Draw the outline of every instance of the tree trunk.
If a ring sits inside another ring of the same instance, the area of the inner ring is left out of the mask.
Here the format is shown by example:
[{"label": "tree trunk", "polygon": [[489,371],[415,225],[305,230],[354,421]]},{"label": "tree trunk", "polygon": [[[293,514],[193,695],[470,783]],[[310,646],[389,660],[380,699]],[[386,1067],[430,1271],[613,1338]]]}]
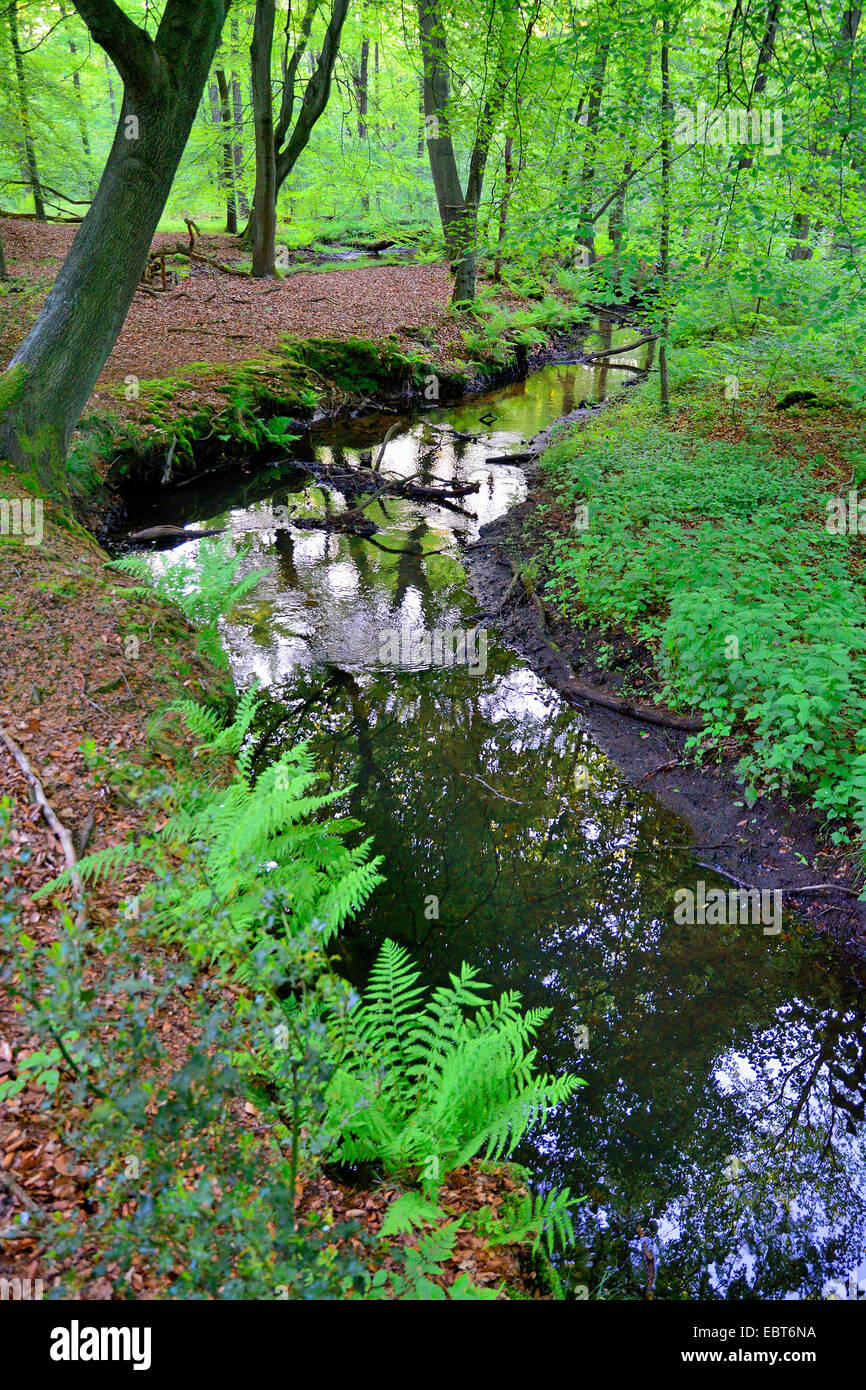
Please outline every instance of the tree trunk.
[{"label": "tree trunk", "polygon": [[445,242],[446,252],[455,273],[452,300],[461,303],[473,299],[475,292],[475,254],[471,236],[465,236],[474,220],[464,197],[448,122],[450,91],[449,67],[444,27],[437,0],[418,0],[419,31],[424,75],[424,103],[428,156]]},{"label": "tree trunk", "polygon": [[447,252],[455,277],[451,301],[463,305],[475,298],[477,242],[477,218],[486,164],[494,127],[503,106],[509,78],[504,35],[506,25],[513,21],[514,13],[510,6],[503,6],[502,30],[493,77],[478,126],[471,156],[465,197],[461,184],[448,121],[450,94],[449,64],[444,24],[438,0],[418,0],[419,34],[423,68],[425,118],[429,125],[427,143],[431,171]]},{"label": "tree trunk", "polygon": [[[833,66],[838,71],[843,64],[852,65],[854,48],[862,13],[860,8],[850,7],[843,11],[833,62]],[[811,212],[799,211],[793,215],[789,233],[789,244],[786,251],[786,258],[795,261],[810,259],[813,253],[808,241],[812,223]],[[816,139],[810,146],[810,155],[827,157],[828,147],[820,148]],[[817,185],[813,182],[801,189],[801,193],[814,196]],[[832,91],[828,73],[827,87]]]},{"label": "tree trunk", "polygon": [[[234,68],[231,75],[234,138],[233,151],[236,195],[238,206],[238,212],[241,218],[248,218],[250,209],[243,184],[244,160],[244,134],[243,101],[240,82],[237,72]],[[233,64],[238,52],[239,42],[239,31],[237,19],[233,16],[230,22],[231,50]]]},{"label": "tree trunk", "polygon": [[610,38],[606,37],[598,43],[586,108],[584,154],[581,174],[582,204],[579,219],[579,233],[580,241],[587,251],[587,264],[592,265],[595,261],[595,247],[593,226],[590,216],[593,186],[595,177],[595,161],[603,91],[610,46]]},{"label": "tree trunk", "polygon": [[367,137],[367,130],[366,119],[368,111],[368,74],[369,52],[369,39],[365,37],[362,41],[359,68],[353,80],[355,88],[358,107],[358,137],[364,141]]},{"label": "tree trunk", "polygon": [[3,382],[8,404],[0,419],[0,454],[25,471],[34,471],[47,493],[66,501],[65,455],[70,435],[119,333],[138,284],[197,109],[230,0],[168,0],[155,39],[151,39],[110,0],[74,0],[94,40],[109,52],[125,83],[121,117],[96,195],[35,323],[11,363]]},{"label": "tree trunk", "polygon": [[[312,23],[320,0],[307,0],[307,7],[300,26],[299,37],[291,56],[284,64],[285,74],[278,118],[274,128],[271,114],[276,168],[274,200],[309,142],[314,127],[327,106],[343,26],[348,12],[350,0],[332,0],[332,7],[321,50],[316,57],[309,51],[311,71],[293,129],[292,124],[294,113],[297,76],[303,56],[307,52]],[[255,202],[250,219],[243,238],[255,244],[257,212]],[[287,24],[287,46],[289,41]]]},{"label": "tree trunk", "polygon": [[504,161],[504,185],[500,205],[497,250],[493,278],[496,283],[500,283],[502,278],[503,248],[506,234],[508,209],[512,193],[513,179],[513,163],[512,159],[513,137],[509,134],[505,138]]},{"label": "tree trunk", "polygon": [[224,70],[217,67],[216,76],[220,105],[223,134],[223,177],[226,193],[226,232],[236,235],[238,230],[232,142],[232,116],[228,84]]},{"label": "tree trunk", "polygon": [[117,120],[117,114],[114,90],[111,74],[111,65],[107,52],[104,56],[104,63],[106,71],[109,98],[112,120]]},{"label": "tree trunk", "polygon": [[[70,54],[73,60],[72,80],[76,98],[76,113],[78,126],[87,167],[87,179],[88,193],[92,197],[95,190],[95,185],[92,174],[92,152],[85,115],[85,109],[80,79],[79,68],[74,61],[77,57],[77,46],[71,34],[67,34],[67,40]],[[67,12],[62,4],[59,9],[65,18]]]},{"label": "tree trunk", "polygon": [[667,412],[670,406],[668,373],[667,340],[669,325],[668,297],[671,181],[670,175],[671,153],[671,112],[669,66],[670,22],[667,0],[663,0],[662,20],[661,67],[661,106],[662,128],[661,155],[662,190],[662,206],[659,261],[663,317],[659,352],[660,405],[663,412]]},{"label": "tree trunk", "polygon": [[[626,128],[622,133],[627,152],[616,197],[608,220],[608,234],[612,244],[611,257],[611,271],[607,281],[618,293],[622,280],[622,251],[626,225],[626,207],[629,183],[634,173],[634,162],[637,156],[639,137],[639,112],[638,103],[641,99],[641,93],[639,89],[631,94],[626,114]],[[655,16],[651,24],[647,54],[643,72],[643,83],[645,87],[650,77],[652,68],[653,46],[656,23]]]},{"label": "tree trunk", "polygon": [[276,201],[277,192],[276,155],[274,136],[271,61],[275,20],[275,0],[256,0],[253,36],[250,50],[256,157],[256,181],[251,222],[252,232],[252,276],[259,278],[274,276],[275,269]]},{"label": "tree trunk", "polygon": [[[365,36],[362,41],[359,67],[354,77],[354,83],[358,108],[358,135],[360,140],[366,141],[367,137],[368,87],[369,39]],[[361,197],[362,211],[369,211],[369,196],[364,192]]]},{"label": "tree trunk", "polygon": [[28,176],[33,198],[35,213],[38,220],[45,222],[46,218],[42,190],[38,170],[32,133],[27,83],[18,30],[17,0],[9,0],[7,8],[7,17],[14,62],[18,95],[18,111],[22,132]]},{"label": "tree trunk", "polygon": [[2,237],[0,237],[0,283],[4,283],[8,281],[8,273],[2,241]]}]

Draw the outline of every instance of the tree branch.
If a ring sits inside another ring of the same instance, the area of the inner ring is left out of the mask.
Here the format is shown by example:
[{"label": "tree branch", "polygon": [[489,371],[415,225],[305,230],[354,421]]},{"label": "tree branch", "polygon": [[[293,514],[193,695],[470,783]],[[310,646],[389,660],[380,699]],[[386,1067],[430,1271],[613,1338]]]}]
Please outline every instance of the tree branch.
[{"label": "tree branch", "polygon": [[102,47],[112,60],[125,85],[134,90],[145,88],[152,82],[159,68],[160,60],[153,40],[121,10],[115,0],[72,0],[75,10],[86,25],[93,40]]}]

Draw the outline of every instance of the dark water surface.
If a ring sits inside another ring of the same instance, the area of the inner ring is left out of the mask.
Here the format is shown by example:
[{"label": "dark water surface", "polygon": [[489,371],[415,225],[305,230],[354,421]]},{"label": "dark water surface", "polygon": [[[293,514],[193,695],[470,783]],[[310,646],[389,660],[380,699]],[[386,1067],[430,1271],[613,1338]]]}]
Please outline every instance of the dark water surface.
[{"label": "dark water surface", "polygon": [[[483,484],[466,502],[477,521],[437,507],[390,501],[368,512],[382,528],[372,543],[290,525],[272,526],[273,508],[320,517],[325,503],[307,473],[281,469],[178,490],[140,521],[167,519],[226,526],[266,579],[224,622],[225,644],[239,688],[256,678],[266,690],[264,757],[301,738],[312,739],[336,786],[356,783],[345,802],[385,857],[386,879],[341,945],[347,974],[360,985],[384,936],[406,942],[431,983],[468,959],[497,990],[520,989],[526,1004],[552,1010],[538,1049],[545,1071],[572,1070],[588,1081],[520,1154],[539,1184],[559,1183],[588,1198],[580,1209],[581,1244],[568,1275],[592,1297],[642,1297],[647,1274],[638,1231],[656,1243],[658,1257],[657,1297],[820,1298],[829,1279],[866,1278],[866,1166],[864,1160],[866,1029],[863,1006],[822,939],[785,913],[781,935],[765,935],[761,928],[675,925],[672,893],[708,875],[689,859],[689,827],[622,776],[589,737],[583,720],[489,632],[486,657],[437,666],[416,635],[470,628],[477,613],[455,544],[526,495],[519,467],[485,464],[487,455],[507,453],[559,415],[606,392],[605,372],[549,366],[523,383],[414,419],[387,446],[384,469]],[[300,447],[339,468],[379,442],[393,416],[320,429]],[[159,566],[196,550],[192,542],[153,560]],[[470,441],[435,429],[436,424],[486,437]]]}]

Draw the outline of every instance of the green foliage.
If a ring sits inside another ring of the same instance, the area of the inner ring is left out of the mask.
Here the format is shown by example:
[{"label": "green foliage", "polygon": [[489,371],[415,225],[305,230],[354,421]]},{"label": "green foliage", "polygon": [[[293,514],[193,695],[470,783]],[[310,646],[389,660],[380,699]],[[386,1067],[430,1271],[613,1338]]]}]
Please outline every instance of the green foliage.
[{"label": "green foliage", "polygon": [[481,1154],[489,1158],[508,1156],[531,1127],[544,1121],[551,1107],[565,1102],[581,1082],[570,1074],[555,1078],[534,1075],[535,1051],[528,1046],[548,1011],[520,1011],[520,996],[511,991],[489,1006],[482,1003],[486,986],[477,981],[477,971],[465,964],[449,985],[438,988],[423,1007],[417,973],[406,950],[386,940],[372,970],[366,993],[349,1018],[351,1046],[329,1085],[329,1124],[339,1133],[338,1152],[347,1161],[378,1159],[389,1173],[403,1173],[419,1167],[437,1177]]},{"label": "green foliage", "polygon": [[[249,548],[234,551],[227,537],[203,538],[194,556],[181,558],[173,557],[158,570],[141,554],[129,554],[109,563],[108,567],[121,573],[148,581],[161,599],[176,605],[199,631],[199,646],[203,655],[217,664],[225,664],[225,657],[219,635],[219,620],[236,603],[258,585],[263,571],[256,571],[242,576],[238,573]],[[150,592],[145,584],[136,589],[136,593],[143,596]]]},{"label": "green foliage", "polygon": [[702,439],[690,443],[682,433],[661,429],[633,408],[555,446],[545,463],[566,505],[585,500],[589,508],[589,529],[553,542],[549,593],[564,614],[592,624],[621,624],[656,648],[666,699],[676,707],[700,710],[708,719],[701,746],[741,731],[749,749],[739,765],[753,797],[760,786],[810,794],[815,806],[842,827],[850,817],[866,830],[866,601],[849,572],[851,538],[831,534],[826,527],[828,490],[794,455],[775,455],[758,430],[752,443]]},{"label": "green foliage", "polygon": [[[135,860],[148,862],[165,875],[152,895],[155,921],[168,940],[180,936],[193,960],[224,961],[239,967],[246,980],[262,969],[261,954],[272,940],[261,932],[263,910],[278,900],[280,934],[300,938],[310,932],[324,945],[356,909],[366,901],[379,881],[381,858],[369,859],[369,839],[351,848],[344,841],[359,825],[350,819],[327,820],[324,813],[345,791],[314,792],[319,776],[304,745],[288,750],[256,779],[252,766],[253,747],[241,748],[257,707],[254,690],[242,698],[232,724],[220,729],[215,715],[186,700],[174,707],[203,741],[197,751],[200,761],[214,763],[238,756],[229,785],[184,781],[171,792],[174,809],[156,837],[116,844],[80,859],[77,870],[86,882],[120,873]],[[39,891],[42,896],[71,881],[69,869]],[[176,860],[184,869],[171,872]]]}]

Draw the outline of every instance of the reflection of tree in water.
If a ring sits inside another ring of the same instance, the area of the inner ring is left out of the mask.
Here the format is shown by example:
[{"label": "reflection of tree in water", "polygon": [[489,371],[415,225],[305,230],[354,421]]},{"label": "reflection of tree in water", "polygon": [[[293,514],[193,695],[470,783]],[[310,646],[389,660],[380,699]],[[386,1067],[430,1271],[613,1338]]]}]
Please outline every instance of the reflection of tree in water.
[{"label": "reflection of tree in water", "polygon": [[[334,784],[357,783],[346,804],[385,856],[387,878],[343,944],[346,972],[360,985],[385,934],[409,943],[429,980],[440,980],[467,958],[497,990],[519,988],[527,1004],[552,1008],[539,1049],[546,1070],[575,1070],[589,1082],[523,1154],[533,1170],[590,1197],[580,1217],[589,1263],[577,1273],[593,1289],[607,1269],[605,1289],[639,1296],[630,1254],[638,1224],[660,1235],[659,1296],[712,1296],[727,1287],[749,1297],[748,1277],[762,1297],[804,1287],[815,1294],[841,1251],[856,1251],[863,1223],[862,1154],[850,1131],[863,1119],[866,1052],[863,1016],[842,1005],[796,930],[771,941],[754,928],[690,928],[672,923],[672,888],[694,879],[694,867],[669,845],[683,844],[682,824],[616,781],[570,711],[552,698],[527,713],[534,697],[493,653],[486,678],[448,670],[412,675],[333,672],[318,699],[292,689],[300,711],[290,741],[315,732]],[[590,769],[590,790],[578,791],[574,774],[581,763]],[[424,917],[428,894],[439,898],[439,920]],[[589,1048],[581,1052],[577,1029],[588,1029]]]}]

